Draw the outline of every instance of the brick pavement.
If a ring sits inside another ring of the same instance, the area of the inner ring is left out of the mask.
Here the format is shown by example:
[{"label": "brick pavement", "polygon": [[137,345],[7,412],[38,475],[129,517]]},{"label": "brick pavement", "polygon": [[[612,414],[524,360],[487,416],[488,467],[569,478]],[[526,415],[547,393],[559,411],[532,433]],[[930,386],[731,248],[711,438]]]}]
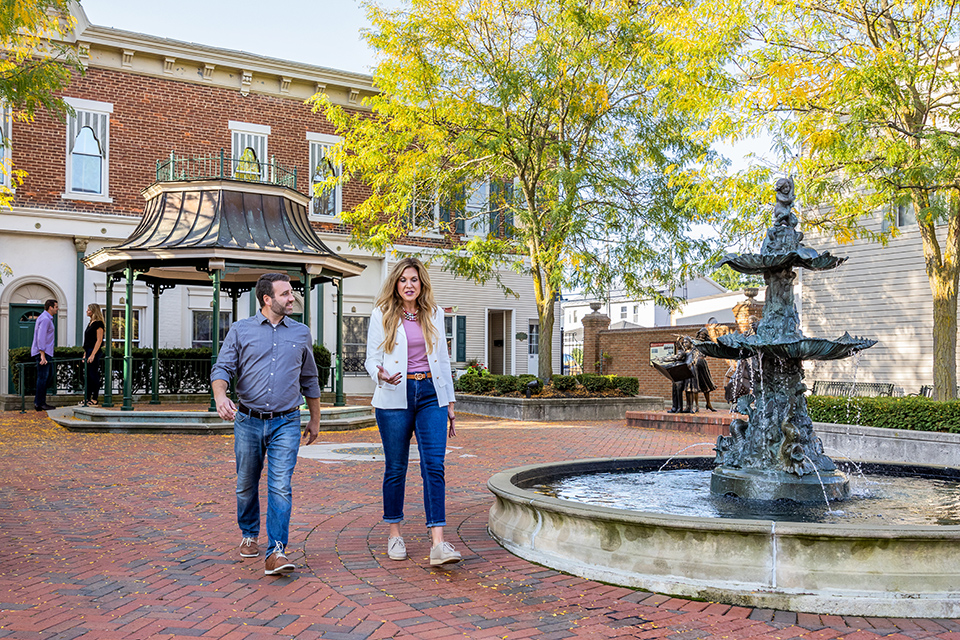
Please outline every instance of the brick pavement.
[{"label": "brick pavement", "polygon": [[[41,414],[0,413],[0,542],[8,553],[0,565],[0,638],[57,640],[153,638],[247,640],[274,638],[357,640],[369,638],[534,638],[807,639],[934,638],[960,640],[960,621],[837,617],[745,608],[676,598],[593,582],[538,566],[506,553],[485,532],[490,498],[484,483],[496,470],[539,461],[605,456],[664,455],[704,439],[701,435],[626,428],[623,420],[581,424],[519,423],[461,415],[460,432],[447,459],[449,537],[464,554],[464,562],[447,568],[430,568],[418,472],[410,471],[405,536],[411,558],[403,563],[387,560],[379,505],[380,463],[351,461],[332,464],[301,458],[294,479],[294,507],[290,551],[301,570],[286,578],[263,577],[263,558],[242,560],[236,552],[233,451],[231,436],[76,434],[61,429]],[[378,443],[375,429],[320,435],[324,442]]]}]

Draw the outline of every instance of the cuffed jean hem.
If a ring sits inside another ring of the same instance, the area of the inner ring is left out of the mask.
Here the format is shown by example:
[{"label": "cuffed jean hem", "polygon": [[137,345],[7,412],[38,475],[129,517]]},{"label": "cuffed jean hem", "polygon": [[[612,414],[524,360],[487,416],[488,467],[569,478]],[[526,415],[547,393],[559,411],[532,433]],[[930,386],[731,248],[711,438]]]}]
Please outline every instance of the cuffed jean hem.
[{"label": "cuffed jean hem", "polygon": [[439,523],[430,523],[426,524],[427,529],[428,528],[441,527],[447,526],[447,525],[446,521],[443,521]]},{"label": "cuffed jean hem", "polygon": [[399,518],[389,518],[385,517],[383,518],[383,522],[390,524],[398,524],[404,522],[404,518],[402,516]]}]

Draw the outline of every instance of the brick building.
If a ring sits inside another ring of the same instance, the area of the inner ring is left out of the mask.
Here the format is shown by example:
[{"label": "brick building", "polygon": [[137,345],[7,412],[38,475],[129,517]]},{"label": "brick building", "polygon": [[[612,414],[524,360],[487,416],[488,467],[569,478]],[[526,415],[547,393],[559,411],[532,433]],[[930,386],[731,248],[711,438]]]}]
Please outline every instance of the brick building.
[{"label": "brick building", "polygon": [[[103,274],[84,270],[81,258],[101,248],[116,245],[132,234],[145,206],[141,191],[157,180],[158,162],[171,157],[227,158],[227,170],[239,179],[244,168],[263,172],[296,171],[296,190],[311,195],[310,220],[328,246],[345,257],[366,265],[364,275],[346,280],[344,298],[346,392],[369,393],[373,385],[360,371],[366,336],[366,319],[393,258],[354,249],[339,215],[367,197],[363,186],[355,182],[314,196],[313,182],[338,169],[323,161],[327,149],[338,140],[329,122],[304,102],[318,92],[326,93],[335,104],[363,113],[363,98],[373,94],[372,77],[89,24],[79,4],[71,7],[78,23],[69,44],[77,49],[86,71],[75,76],[62,95],[76,112],[63,123],[41,112],[32,123],[12,122],[8,112],[3,118],[3,157],[28,173],[9,210],[0,210],[0,259],[14,270],[0,288],[0,380],[9,380],[8,349],[30,343],[33,317],[47,297],[59,300],[57,344],[63,346],[81,343],[87,303],[105,304],[106,286]],[[504,373],[523,373],[536,368],[537,313],[530,279],[506,270],[501,278],[522,296],[506,298],[495,286],[483,287],[431,269],[437,301],[448,313],[448,345],[457,364],[476,358]],[[210,288],[181,286],[162,294],[159,340],[161,348],[210,344]],[[311,328],[318,341],[335,350],[336,292],[328,285],[315,288],[316,311],[311,310]],[[152,293],[138,282],[133,293],[135,346],[153,346]],[[420,233],[395,250],[427,247],[429,251],[443,251],[447,240],[442,234]],[[476,185],[468,200],[467,211],[480,221],[489,208],[488,185]],[[239,317],[254,313],[252,296],[243,294]],[[468,224],[463,235],[486,232],[487,224]],[[122,291],[114,292],[115,313],[120,313]],[[230,299],[224,296],[220,309],[230,309]],[[224,327],[233,319],[221,311]],[[559,324],[553,342],[559,346]]]}]

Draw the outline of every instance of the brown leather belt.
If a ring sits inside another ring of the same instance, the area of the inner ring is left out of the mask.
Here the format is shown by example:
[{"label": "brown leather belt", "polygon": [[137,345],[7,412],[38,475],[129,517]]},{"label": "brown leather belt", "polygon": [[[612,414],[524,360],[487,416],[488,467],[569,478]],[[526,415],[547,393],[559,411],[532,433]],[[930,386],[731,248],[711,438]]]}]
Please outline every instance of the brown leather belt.
[{"label": "brown leather belt", "polygon": [[237,409],[239,412],[254,418],[263,420],[276,418],[300,409],[297,407],[283,411],[261,412],[250,409],[239,402]]},{"label": "brown leather belt", "polygon": [[432,374],[429,372],[420,372],[416,373],[411,373],[407,375],[407,379],[422,380],[432,378]]}]

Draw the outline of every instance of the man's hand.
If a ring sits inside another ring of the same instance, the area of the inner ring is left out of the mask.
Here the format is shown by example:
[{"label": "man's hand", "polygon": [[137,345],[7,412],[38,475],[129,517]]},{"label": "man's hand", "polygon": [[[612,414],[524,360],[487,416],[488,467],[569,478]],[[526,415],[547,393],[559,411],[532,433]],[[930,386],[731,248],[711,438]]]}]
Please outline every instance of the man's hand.
[{"label": "man's hand", "polygon": [[237,408],[227,395],[227,383],[222,380],[213,380],[212,385],[218,414],[223,420],[228,421],[234,420]]},{"label": "man's hand", "polygon": [[314,417],[312,415],[303,431],[303,438],[307,440],[303,445],[310,445],[317,439],[319,430],[319,417]]},{"label": "man's hand", "polygon": [[44,352],[42,350],[40,353],[40,363],[41,365],[45,365],[47,364],[47,360]]}]

